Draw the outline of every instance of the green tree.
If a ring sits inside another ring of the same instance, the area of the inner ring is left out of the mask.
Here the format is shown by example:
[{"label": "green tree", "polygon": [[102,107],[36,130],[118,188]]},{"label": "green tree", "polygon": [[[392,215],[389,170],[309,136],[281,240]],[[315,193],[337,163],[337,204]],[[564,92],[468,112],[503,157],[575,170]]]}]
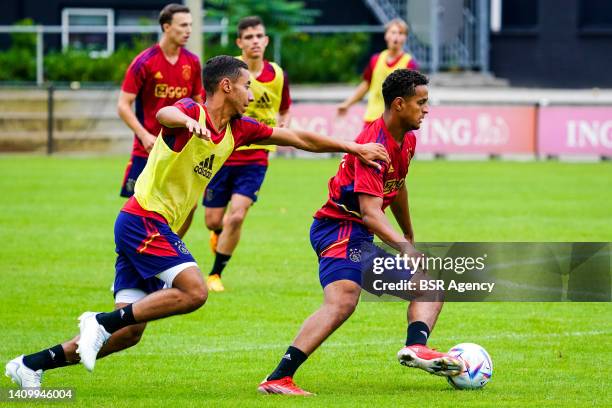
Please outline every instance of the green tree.
[{"label": "green tree", "polygon": [[[11,45],[6,51],[0,52],[0,81],[31,81],[35,80],[36,74],[36,61],[35,57],[36,51],[36,33],[11,33]],[[16,22],[13,26],[33,26],[34,23],[32,19],[27,18]]]},{"label": "green tree", "polygon": [[[36,41],[37,41],[35,33],[11,33],[11,48],[17,48],[26,49],[34,54],[36,49]],[[29,27],[34,26],[34,21],[30,18],[27,18],[20,20],[13,24],[16,27],[20,26],[24,26]]]},{"label": "green tree", "polygon": [[320,14],[319,10],[304,8],[304,3],[300,1],[274,0],[260,1],[262,0],[206,0],[207,7],[206,12],[207,16],[218,19],[227,18],[230,27],[236,27],[240,19],[246,16],[253,15],[257,15],[261,17],[265,23],[268,32],[273,33],[285,33],[291,30],[293,25],[309,24],[313,22],[314,18]]},{"label": "green tree", "polygon": [[357,61],[361,61],[369,49],[370,35],[362,33],[316,34],[310,33],[292,33],[283,37],[282,56],[283,67],[289,74],[292,83],[339,83],[354,82],[360,80]]}]

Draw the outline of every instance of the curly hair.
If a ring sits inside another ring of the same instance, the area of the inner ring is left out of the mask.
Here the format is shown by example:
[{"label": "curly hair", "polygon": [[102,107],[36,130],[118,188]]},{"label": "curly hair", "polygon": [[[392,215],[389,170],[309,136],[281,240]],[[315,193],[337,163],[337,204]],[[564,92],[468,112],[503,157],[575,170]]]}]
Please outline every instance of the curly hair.
[{"label": "curly hair", "polygon": [[385,80],[382,86],[382,93],[386,108],[389,108],[394,99],[398,97],[407,97],[415,95],[415,88],[420,85],[427,85],[429,81],[427,77],[416,70],[402,69],[398,69],[390,74]]}]

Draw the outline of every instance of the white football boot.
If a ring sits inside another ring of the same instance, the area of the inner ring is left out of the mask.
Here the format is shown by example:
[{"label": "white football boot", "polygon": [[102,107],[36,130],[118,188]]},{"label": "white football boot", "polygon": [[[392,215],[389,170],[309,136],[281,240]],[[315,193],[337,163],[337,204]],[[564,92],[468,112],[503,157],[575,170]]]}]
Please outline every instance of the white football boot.
[{"label": "white football boot", "polygon": [[77,351],[83,364],[88,371],[93,371],[98,353],[102,347],[108,340],[110,338],[111,334],[106,331],[103,326],[99,324],[95,316],[99,313],[93,312],[84,312],[79,318],[80,337],[77,343],[78,346]]},{"label": "white football boot", "polygon": [[11,379],[16,384],[23,389],[27,388],[30,389],[40,389],[41,385],[43,370],[41,369],[35,371],[27,367],[23,362],[24,355],[20,355],[6,364],[5,369],[5,375]]}]

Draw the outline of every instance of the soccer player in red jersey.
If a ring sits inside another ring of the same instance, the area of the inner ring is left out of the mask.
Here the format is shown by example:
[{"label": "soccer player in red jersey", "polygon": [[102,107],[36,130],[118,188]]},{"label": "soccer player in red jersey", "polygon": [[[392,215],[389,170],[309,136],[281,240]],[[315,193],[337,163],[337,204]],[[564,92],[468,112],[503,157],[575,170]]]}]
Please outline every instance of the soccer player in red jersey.
[{"label": "soccer player in red jersey", "polygon": [[396,69],[407,68],[413,70],[417,70],[418,66],[414,58],[409,54],[404,52],[404,46],[408,36],[409,29],[407,23],[401,19],[397,18],[388,22],[385,26],[385,33],[384,37],[387,44],[387,49],[372,56],[363,73],[363,80],[358,86],[353,95],[348,98],[338,106],[338,114],[343,115],[347,112],[348,108],[362,99],[368,92],[369,94],[366,111],[364,115],[365,126],[380,117],[384,109],[384,103],[381,91],[383,82],[388,75]]},{"label": "soccer player in red jersey", "polygon": [[[294,384],[293,377],[299,367],[354,311],[359,300],[362,282],[362,272],[359,259],[351,255],[361,250],[362,246],[373,242],[373,235],[410,257],[421,256],[413,246],[414,234],[409,212],[408,195],[405,183],[409,165],[415,151],[416,140],[412,130],[418,129],[428,110],[428,79],[419,72],[401,68],[389,75],[382,85],[385,107],[385,112],[356,138],[357,143],[377,142],[386,146],[391,162],[382,164],[381,170],[366,167],[348,155],[344,157],[336,174],[329,182],[329,199],[315,215],[310,234],[312,245],[319,259],[319,279],[324,292],[324,304],[304,322],[297,336],[280,361],[279,365],[260,385],[258,390],[265,394],[311,395]],[[448,376],[458,374],[462,363],[451,357],[428,348],[425,344],[442,308],[442,301],[424,301],[421,295],[409,303],[406,345],[397,355],[402,364],[423,369],[431,373]],[[389,205],[403,233],[396,232],[383,212]],[[414,276],[425,274],[422,270]]]},{"label": "soccer player in red jersey", "polygon": [[115,224],[115,240],[117,256],[114,285],[115,310],[107,313],[84,312],[79,319],[80,334],[68,341],[29,355],[20,355],[6,364],[6,374],[22,388],[40,388],[44,371],[81,362],[89,371],[93,370],[97,359],[138,344],[148,322],[197,310],[206,302],[208,293],[203,277],[193,257],[176,232],[182,226],[210,180],[236,148],[253,143],[287,145],[314,152],[346,152],[354,154],[367,164],[380,169],[381,163],[374,160],[389,160],[383,145],[372,143],[367,145],[341,141],[310,132],[269,127],[243,115],[252,99],[248,66],[243,62],[231,56],[218,56],[207,61],[203,72],[208,101],[205,107],[188,97],[160,110],[156,116],[162,126],[161,135],[155,142],[146,166],[136,183],[135,192],[120,211]]},{"label": "soccer player in red jersey", "polygon": [[[205,218],[207,228],[211,231],[210,243],[215,259],[207,280],[208,287],[212,291],[219,292],[224,290],[221,275],[239,242],[242,226],[249,209],[257,200],[259,191],[264,180],[268,166],[268,152],[275,150],[275,146],[263,145],[244,146],[233,153],[216,176],[209,184],[204,194]],[[269,41],[262,19],[256,16],[249,16],[240,20],[237,27],[238,35],[236,42],[242,52],[239,58],[247,63],[251,76],[251,89],[254,99],[246,110],[246,115],[270,126],[287,127],[291,102],[288,79],[281,67],[265,59],[264,54]]]},{"label": "soccer player in red jersey", "polygon": [[[135,181],[146,165],[148,155],[161,129],[155,115],[162,107],[171,105],[183,98],[190,97],[198,102],[202,102],[202,86],[201,67],[198,57],[184,48],[187,41],[191,34],[192,18],[188,7],[178,4],[169,4],[160,11],[159,21],[163,33],[159,43],[141,52],[132,62],[127,70],[118,101],[118,113],[122,120],[133,130],[135,135],[131,157],[126,169],[120,196],[129,197],[133,195]],[[131,109],[135,102],[135,114]]]}]

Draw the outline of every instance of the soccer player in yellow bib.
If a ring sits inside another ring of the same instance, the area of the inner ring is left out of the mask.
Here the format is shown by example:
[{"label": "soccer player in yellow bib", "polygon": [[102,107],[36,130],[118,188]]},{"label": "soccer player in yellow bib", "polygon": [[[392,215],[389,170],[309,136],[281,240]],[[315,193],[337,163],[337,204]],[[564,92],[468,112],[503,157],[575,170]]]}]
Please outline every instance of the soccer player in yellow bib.
[{"label": "soccer player in yellow bib", "polygon": [[[219,292],[224,290],[221,275],[239,242],[242,226],[249,209],[256,201],[268,167],[268,153],[275,150],[275,146],[265,145],[251,145],[238,148],[229,158],[208,185],[203,198],[205,209],[205,221],[207,228],[211,231],[210,242],[215,259],[206,281],[211,291]],[[263,58],[269,41],[262,19],[256,16],[249,16],[240,20],[237,27],[237,46],[242,50],[240,58],[248,65],[251,78],[251,90],[254,100],[248,105],[245,115],[270,126],[286,127],[289,116],[289,109],[291,102],[287,77],[281,68],[276,64]]]},{"label": "soccer player in yellow bib", "polygon": [[195,311],[207,301],[208,289],[196,262],[176,232],[182,226],[210,180],[237,147],[257,142],[268,144],[287,145],[314,152],[347,152],[355,155],[365,163],[380,169],[390,158],[381,144],[344,142],[310,132],[273,128],[247,117],[242,117],[252,99],[248,67],[244,62],[229,56],[218,56],[209,60],[204,67],[204,85],[209,99],[205,107],[188,97],[160,110],[156,116],[162,126],[162,131],[155,141],[146,165],[135,185],[135,192],[120,211],[115,224],[116,266],[114,285],[115,311],[103,313],[85,312],[79,318],[79,335],[65,342],[29,355],[21,355],[6,363],[6,374],[22,388],[40,388],[44,371],[81,362],[91,372],[98,358],[133,346],[140,340],[147,322]]},{"label": "soccer player in yellow bib", "polygon": [[412,55],[405,53],[403,48],[407,39],[409,30],[407,23],[401,19],[397,18],[388,22],[385,26],[385,32],[384,37],[387,44],[387,49],[372,56],[363,74],[363,79],[353,94],[339,105],[337,109],[339,117],[344,115],[352,105],[362,100],[365,95],[368,94],[368,101],[366,111],[364,115],[364,127],[376,120],[382,115],[385,107],[382,92],[382,84],[389,74],[398,69],[405,68],[413,70],[418,70],[418,65]]}]

